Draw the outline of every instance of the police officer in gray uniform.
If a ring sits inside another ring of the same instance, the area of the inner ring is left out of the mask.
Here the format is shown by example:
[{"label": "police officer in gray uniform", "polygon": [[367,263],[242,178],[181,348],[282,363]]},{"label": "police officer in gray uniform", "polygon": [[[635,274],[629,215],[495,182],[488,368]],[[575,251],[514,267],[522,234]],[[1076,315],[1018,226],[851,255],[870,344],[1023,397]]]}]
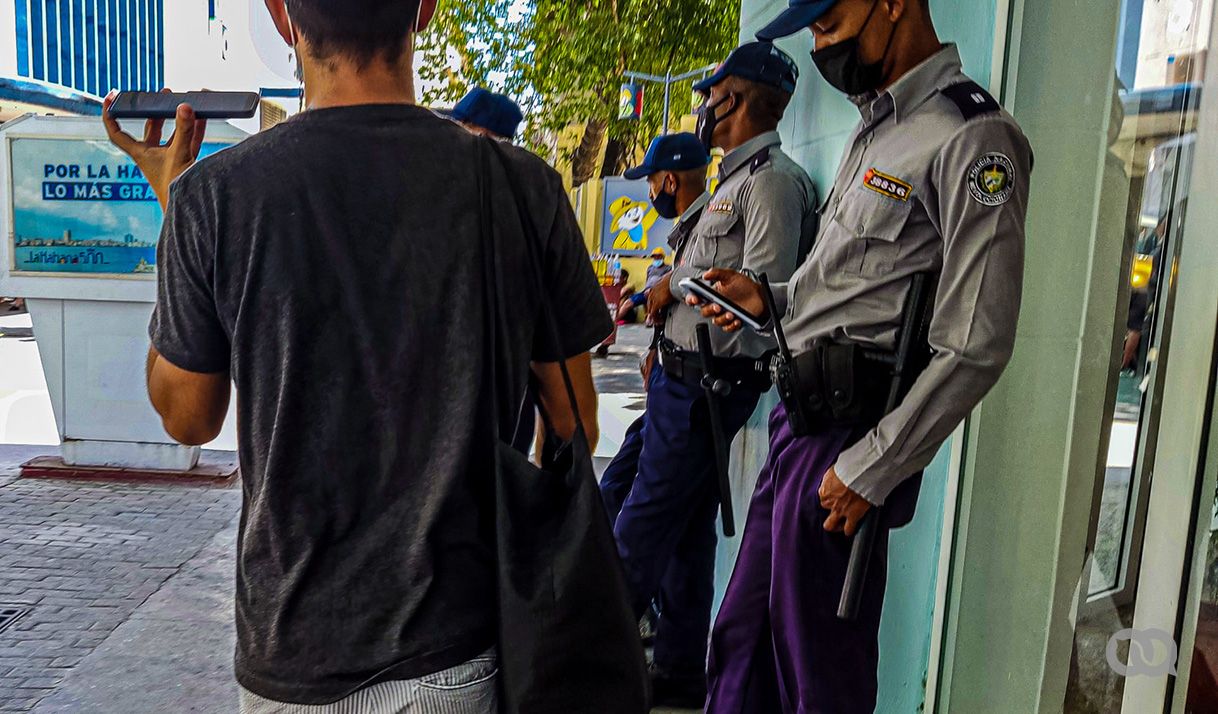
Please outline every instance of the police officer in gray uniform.
[{"label": "police officer in gray uniform", "polygon": [[[697,325],[709,321],[685,303],[680,281],[716,267],[769,273],[784,281],[794,273],[802,246],[808,246],[815,230],[815,191],[806,173],[781,152],[777,128],[796,85],[797,67],[791,58],[767,43],[750,43],[735,50],[722,66],[696,88],[709,94],[700,124],[702,144],[725,150],[718,188],[695,221],[683,221],[675,237],[676,265],[670,278],[655,285],[648,296],[649,313],[664,320],[664,337],[659,341],[660,367],[651,371],[644,419],[606,473],[602,486],[637,611],[641,616],[655,599],[659,599],[653,678],[656,704],[699,707],[705,699],[705,665],[713,590],[718,492],[713,434],[696,334]],[[731,393],[718,400],[724,436],[729,442],[754,412],[761,394],[771,387],[764,357],[773,347],[772,340],[751,334],[728,335],[714,329],[714,377],[732,382]]]},{"label": "police officer in gray uniform", "polygon": [[[755,491],[738,560],[711,638],[708,712],[871,712],[875,709],[878,635],[886,573],[888,530],[912,519],[921,470],[999,378],[1012,353],[1021,295],[1025,220],[1033,153],[1018,125],[986,91],[963,75],[957,48],[938,40],[926,0],[791,0],[791,6],[758,36],[775,39],[810,27],[815,39],[814,62],[829,83],[851,97],[862,115],[841,162],[814,250],[791,281],[776,280],[776,309],[790,344],[799,388],[786,394],[771,418],[770,454]],[[907,297],[917,273],[935,275],[922,369],[892,412],[883,413],[892,369],[871,358],[894,350]],[[877,542],[869,567],[858,618],[852,622],[836,617],[853,535],[865,513],[880,504]],[[711,271],[704,277],[745,310],[769,319],[759,286],[750,276],[731,271]],[[739,320],[713,305],[702,311],[730,332],[742,329]]]},{"label": "police officer in gray uniform", "polygon": [[[777,128],[795,87],[799,69],[788,55],[768,42],[750,42],[736,49],[712,76],[693,86],[695,90],[708,96],[700,115],[698,134],[706,146],[721,148],[725,153],[720,172],[720,183],[669,279],[673,297],[682,300],[687,297],[680,280],[700,277],[707,267],[743,268],[757,274],[771,270],[788,277],[811,246],[817,227],[816,191],[806,172],[781,150],[781,141]],[[716,357],[758,357],[773,348],[773,339],[751,334],[712,334]],[[698,351],[694,328],[705,319],[696,310],[672,309],[664,332],[674,347],[689,352]],[[742,104],[741,95],[749,94],[749,104]]]}]

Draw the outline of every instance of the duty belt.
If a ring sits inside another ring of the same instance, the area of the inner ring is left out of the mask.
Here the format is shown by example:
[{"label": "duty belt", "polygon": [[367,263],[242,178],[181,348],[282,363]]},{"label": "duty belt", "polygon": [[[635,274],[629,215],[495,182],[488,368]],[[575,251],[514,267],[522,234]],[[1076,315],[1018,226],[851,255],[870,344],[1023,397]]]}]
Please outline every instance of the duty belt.
[{"label": "duty belt", "polygon": [[[715,358],[714,367],[714,377],[728,381],[740,388],[761,392],[769,391],[771,384],[771,361],[773,356],[770,352],[758,358]],[[680,349],[678,345],[665,337],[658,342],[658,351],[661,366],[669,376],[693,387],[701,387],[703,378],[706,372],[701,356],[697,353]]]},{"label": "duty belt", "polygon": [[805,436],[825,427],[873,427],[885,413],[885,400],[893,373],[894,355],[857,344],[839,344],[820,342],[790,361],[776,355],[772,364],[772,376],[785,407],[793,432],[797,436]]}]

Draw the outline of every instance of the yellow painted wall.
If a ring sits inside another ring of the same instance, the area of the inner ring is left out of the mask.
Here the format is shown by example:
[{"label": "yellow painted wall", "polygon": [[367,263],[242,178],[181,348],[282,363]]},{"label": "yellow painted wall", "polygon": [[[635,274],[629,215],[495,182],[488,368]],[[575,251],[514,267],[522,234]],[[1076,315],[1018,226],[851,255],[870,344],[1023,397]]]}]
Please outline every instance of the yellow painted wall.
[{"label": "yellow painted wall", "polygon": [[[562,176],[577,217],[589,255],[597,255],[600,246],[604,182],[598,179],[589,181],[577,188],[572,187],[572,173],[569,157],[582,138],[584,129],[583,124],[571,124],[559,135],[556,154],[553,158],[555,167]],[[636,290],[642,289],[651,258],[622,257],[621,266],[630,273],[630,285]],[[678,126],[672,128],[676,131],[693,132],[696,126],[696,115],[691,114],[682,117]],[[721,152],[715,150],[711,166],[708,170],[708,179],[717,175],[722,156]],[[642,161],[641,154],[635,161]],[[604,145],[601,149],[603,161]]]}]

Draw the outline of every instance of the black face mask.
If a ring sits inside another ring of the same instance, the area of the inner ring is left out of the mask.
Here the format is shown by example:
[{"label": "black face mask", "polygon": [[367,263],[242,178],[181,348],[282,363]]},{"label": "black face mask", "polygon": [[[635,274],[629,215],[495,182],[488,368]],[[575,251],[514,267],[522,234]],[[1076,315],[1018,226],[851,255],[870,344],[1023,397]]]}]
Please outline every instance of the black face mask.
[{"label": "black face mask", "polygon": [[662,190],[651,200],[653,206],[660,217],[669,220],[674,220],[680,215],[678,211],[676,195]]},{"label": "black face mask", "polygon": [[896,29],[894,25],[884,52],[879,61],[869,64],[861,61],[859,51],[859,38],[866,29],[880,1],[876,0],[859,34],[854,37],[812,52],[812,60],[822,75],[830,85],[849,96],[861,95],[879,88],[883,82],[884,65],[893,41]]},{"label": "black face mask", "polygon": [[715,130],[721,123],[732,115],[738,108],[740,104],[735,104],[727,113],[721,116],[716,115],[716,110],[732,98],[730,94],[713,105],[706,104],[700,109],[695,133],[708,152],[714,148],[713,142]]}]

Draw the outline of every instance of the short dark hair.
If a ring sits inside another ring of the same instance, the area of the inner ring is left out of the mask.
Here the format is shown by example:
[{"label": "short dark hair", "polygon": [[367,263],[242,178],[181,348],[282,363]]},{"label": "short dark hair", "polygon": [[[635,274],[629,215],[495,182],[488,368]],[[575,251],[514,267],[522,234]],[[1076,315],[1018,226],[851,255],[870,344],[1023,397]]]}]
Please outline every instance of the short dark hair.
[{"label": "short dark hair", "polygon": [[362,67],[378,59],[391,63],[398,61],[406,50],[410,33],[414,30],[421,0],[287,0],[288,12],[297,31],[308,40],[313,54],[323,60],[340,56],[353,61]]},{"label": "short dark hair", "polygon": [[671,171],[683,182],[688,182],[694,184],[701,184],[705,186],[708,170],[706,166],[682,171]]},{"label": "short dark hair", "polygon": [[749,117],[757,124],[768,127],[777,127],[784,115],[793,95],[778,88],[732,76],[726,79],[729,90],[743,95]]}]

